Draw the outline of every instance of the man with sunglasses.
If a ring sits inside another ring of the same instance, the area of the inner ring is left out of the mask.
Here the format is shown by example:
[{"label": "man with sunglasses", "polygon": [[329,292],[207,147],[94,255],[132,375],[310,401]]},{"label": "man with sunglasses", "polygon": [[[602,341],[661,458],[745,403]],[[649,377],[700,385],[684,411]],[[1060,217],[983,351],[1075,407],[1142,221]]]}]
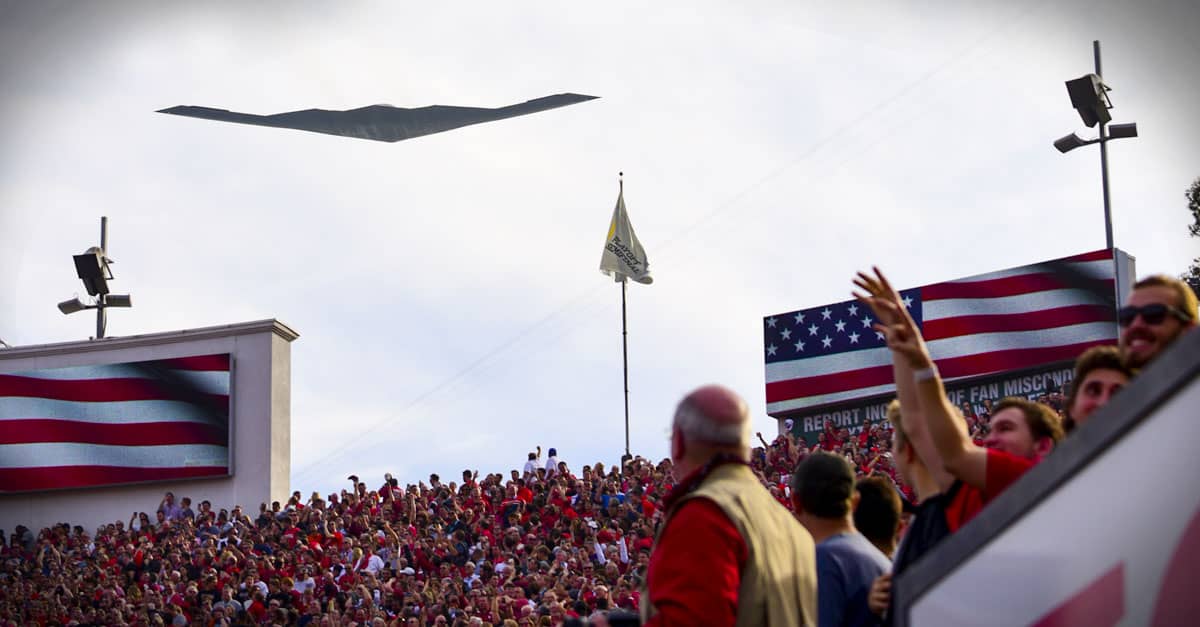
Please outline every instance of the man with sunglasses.
[{"label": "man with sunglasses", "polygon": [[1129,368],[1136,370],[1144,367],[1161,353],[1185,332],[1195,327],[1197,323],[1197,297],[1187,284],[1175,278],[1164,275],[1152,275],[1137,282],[1123,307],[1118,311],[1118,320],[1121,327],[1120,346],[1123,359]]}]

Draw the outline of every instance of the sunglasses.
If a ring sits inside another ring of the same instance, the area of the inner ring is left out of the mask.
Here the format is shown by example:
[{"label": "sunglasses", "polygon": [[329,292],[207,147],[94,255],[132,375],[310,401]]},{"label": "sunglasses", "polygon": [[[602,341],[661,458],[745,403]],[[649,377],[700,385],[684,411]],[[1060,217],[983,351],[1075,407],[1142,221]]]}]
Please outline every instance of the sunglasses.
[{"label": "sunglasses", "polygon": [[1140,307],[1130,306],[1122,307],[1118,312],[1118,321],[1121,327],[1128,327],[1140,314],[1145,323],[1152,325],[1157,325],[1162,323],[1168,313],[1185,322],[1190,321],[1190,316],[1176,307],[1159,303],[1154,303]]}]

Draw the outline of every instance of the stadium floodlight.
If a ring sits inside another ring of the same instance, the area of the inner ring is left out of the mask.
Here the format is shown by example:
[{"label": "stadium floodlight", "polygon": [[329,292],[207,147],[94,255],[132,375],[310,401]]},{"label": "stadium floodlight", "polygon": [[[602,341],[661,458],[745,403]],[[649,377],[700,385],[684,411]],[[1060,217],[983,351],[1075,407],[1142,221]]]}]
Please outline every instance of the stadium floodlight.
[{"label": "stadium floodlight", "polygon": [[91,247],[83,254],[73,256],[74,261],[78,276],[82,281],[89,295],[94,296],[108,293],[107,280],[112,278],[111,272],[108,267],[108,261],[104,256],[103,250],[98,247]]},{"label": "stadium floodlight", "polygon": [[1088,141],[1081,138],[1075,133],[1074,132],[1055,141],[1054,146],[1062,153],[1066,153],[1073,149],[1097,142],[1099,140],[1092,140]]},{"label": "stadium floodlight", "polygon": [[107,282],[113,279],[110,267],[112,261],[106,254],[107,217],[101,217],[101,246],[89,248],[84,254],[73,256],[78,276],[82,281],[89,295],[95,297],[94,304],[86,304],[77,297],[58,304],[58,308],[63,314],[67,315],[88,309],[97,309],[97,331],[94,339],[100,339],[104,337],[106,325],[106,308],[117,307],[127,308],[132,306],[131,296],[127,294],[110,294]]},{"label": "stadium floodlight", "polygon": [[1093,41],[1095,72],[1066,82],[1067,89],[1073,106],[1088,127],[1098,126],[1098,138],[1086,140],[1073,133],[1055,140],[1053,144],[1058,151],[1065,153],[1080,147],[1093,144],[1100,144],[1103,201],[1106,237],[1106,248],[1113,249],[1113,241],[1107,158],[1107,141],[1117,138],[1130,138],[1138,136],[1136,123],[1113,124],[1105,128],[1112,119],[1109,110],[1113,107],[1107,93],[1112,89],[1103,82],[1101,67],[1100,41]]},{"label": "stadium floodlight", "polygon": [[1086,126],[1093,127],[1099,124],[1103,125],[1111,121],[1109,110],[1113,107],[1106,93],[1112,89],[1105,85],[1098,74],[1094,73],[1066,82],[1067,89],[1073,106]]},{"label": "stadium floodlight", "polygon": [[1123,124],[1113,124],[1108,127],[1108,138],[1132,138],[1138,136],[1137,123],[1125,123]]},{"label": "stadium floodlight", "polygon": [[80,301],[78,297],[77,297],[70,300],[59,303],[57,308],[64,314],[70,314],[90,308],[89,306]]}]

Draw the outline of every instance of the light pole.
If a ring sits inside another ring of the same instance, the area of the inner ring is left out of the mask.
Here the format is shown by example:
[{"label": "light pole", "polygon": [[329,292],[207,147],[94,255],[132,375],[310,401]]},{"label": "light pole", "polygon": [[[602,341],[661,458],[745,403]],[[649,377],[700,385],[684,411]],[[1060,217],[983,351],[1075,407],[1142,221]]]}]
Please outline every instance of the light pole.
[{"label": "light pole", "polygon": [[73,256],[78,276],[82,281],[89,295],[94,297],[93,304],[86,304],[77,297],[58,304],[59,310],[65,315],[88,309],[97,310],[96,335],[94,339],[103,339],[106,328],[106,309],[110,307],[132,307],[130,295],[110,294],[107,281],[114,279],[109,266],[113,261],[106,255],[107,229],[107,217],[101,216],[101,247],[92,247],[80,255]]},{"label": "light pole", "polygon": [[1113,240],[1107,159],[1107,142],[1112,139],[1134,137],[1138,135],[1136,123],[1114,124],[1106,128],[1111,119],[1109,112],[1112,106],[1107,93],[1112,89],[1103,82],[1101,60],[1100,43],[1097,39],[1093,44],[1094,52],[1095,72],[1066,82],[1067,89],[1073,105],[1086,125],[1090,127],[1098,125],[1098,138],[1090,140],[1084,140],[1074,133],[1056,140],[1053,144],[1060,152],[1065,153],[1079,147],[1098,143],[1100,147],[1102,183],[1106,238],[1106,248],[1113,249]]}]

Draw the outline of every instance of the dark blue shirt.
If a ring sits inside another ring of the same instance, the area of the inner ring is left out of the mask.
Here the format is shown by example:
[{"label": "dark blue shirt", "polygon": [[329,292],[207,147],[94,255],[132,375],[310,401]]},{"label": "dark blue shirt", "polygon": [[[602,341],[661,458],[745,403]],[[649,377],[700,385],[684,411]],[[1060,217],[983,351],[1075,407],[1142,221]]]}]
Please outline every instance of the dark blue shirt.
[{"label": "dark blue shirt", "polygon": [[891,563],[883,553],[858,532],[850,532],[833,536],[816,545],[816,559],[818,574],[818,624],[822,627],[875,627],[881,624],[881,618],[870,612],[867,601],[872,583],[879,576],[891,570]]}]

